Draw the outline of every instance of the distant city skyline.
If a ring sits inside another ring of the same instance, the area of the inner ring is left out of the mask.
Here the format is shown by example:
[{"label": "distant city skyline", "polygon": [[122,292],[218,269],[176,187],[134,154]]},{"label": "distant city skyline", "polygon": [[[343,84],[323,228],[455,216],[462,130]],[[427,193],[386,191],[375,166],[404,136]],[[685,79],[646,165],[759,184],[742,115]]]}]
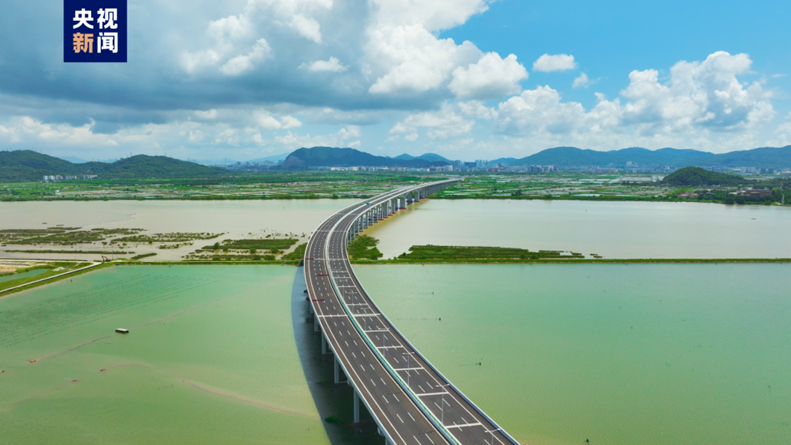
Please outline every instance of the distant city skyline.
[{"label": "distant city skyline", "polygon": [[137,154],[166,155],[181,159],[250,161],[313,146],[351,147],[379,156],[438,154],[454,160],[521,158],[558,145],[609,151],[634,146],[649,148],[689,148],[717,153],[791,144],[791,62],[786,45],[791,33],[785,24],[791,5],[774,2],[640,2],[612,1],[596,5],[570,1],[406,0],[243,0],[219,3],[137,2],[129,8],[128,64],[64,64],[62,58],[62,9],[27,3],[8,5],[0,20],[0,88],[0,150],[33,149],[53,156],[105,160]]}]

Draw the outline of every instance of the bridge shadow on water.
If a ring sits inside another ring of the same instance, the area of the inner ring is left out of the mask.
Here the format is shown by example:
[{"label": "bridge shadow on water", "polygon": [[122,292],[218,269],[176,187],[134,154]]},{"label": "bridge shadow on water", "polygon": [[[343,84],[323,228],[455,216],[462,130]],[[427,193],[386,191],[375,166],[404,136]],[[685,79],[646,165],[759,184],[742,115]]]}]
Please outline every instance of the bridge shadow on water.
[{"label": "bridge shadow on water", "polygon": [[[377,426],[361,403],[361,422],[353,425],[353,388],[346,383],[333,384],[333,354],[322,355],[321,346],[321,333],[313,331],[313,316],[310,312],[304,277],[303,267],[299,266],[293,280],[291,308],[293,328],[298,352],[305,378],[330,441],[333,445],[350,444],[385,444],[384,438],[377,433]],[[339,419],[339,423],[326,421],[327,418]]]}]

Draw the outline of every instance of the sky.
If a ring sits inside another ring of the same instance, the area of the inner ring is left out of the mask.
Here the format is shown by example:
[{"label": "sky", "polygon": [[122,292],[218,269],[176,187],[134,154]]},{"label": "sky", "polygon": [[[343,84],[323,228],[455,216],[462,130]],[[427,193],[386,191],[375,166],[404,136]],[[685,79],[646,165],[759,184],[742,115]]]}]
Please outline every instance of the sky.
[{"label": "sky", "polygon": [[629,147],[697,149],[716,153],[791,144],[791,26],[791,1],[665,1],[385,0],[137,0],[128,2],[128,63],[82,64],[63,62],[63,2],[46,0],[0,2],[0,150],[32,149],[55,156],[100,160],[143,154],[207,161],[256,159],[314,146],[351,147],[381,156],[434,152],[454,160],[521,158],[553,146],[571,146],[605,151]]}]

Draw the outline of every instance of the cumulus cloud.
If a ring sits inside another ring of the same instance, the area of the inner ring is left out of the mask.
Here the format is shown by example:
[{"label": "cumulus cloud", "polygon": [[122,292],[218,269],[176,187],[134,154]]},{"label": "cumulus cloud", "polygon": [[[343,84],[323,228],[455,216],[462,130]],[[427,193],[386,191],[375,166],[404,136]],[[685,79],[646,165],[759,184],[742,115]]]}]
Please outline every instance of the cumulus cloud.
[{"label": "cumulus cloud", "polygon": [[325,135],[313,136],[309,134],[301,135],[293,133],[290,130],[286,135],[274,137],[276,141],[291,148],[302,147],[327,146],[346,147],[356,147],[360,146],[360,141],[349,141],[352,139],[358,138],[362,135],[361,128],[351,125],[341,129],[337,133]]},{"label": "cumulus cloud", "polygon": [[472,129],[475,123],[474,121],[465,119],[455,106],[445,104],[440,111],[432,112],[423,112],[410,115],[402,121],[394,125],[390,130],[390,134],[394,136],[405,134],[404,139],[411,141],[417,139],[419,129],[425,128],[430,139],[446,139],[463,135],[469,133]]},{"label": "cumulus cloud", "polygon": [[747,54],[731,55],[725,52],[715,52],[701,62],[679,62],[671,68],[669,82],[661,83],[657,70],[632,71],[629,75],[629,85],[621,92],[624,102],[619,99],[610,101],[598,93],[598,104],[588,112],[579,102],[562,102],[559,92],[548,86],[539,87],[511,98],[499,105],[497,127],[503,134],[524,135],[537,131],[560,134],[600,132],[604,130],[619,132],[633,132],[638,135],[673,134],[693,135],[701,130],[712,131],[727,131],[750,128],[771,119],[775,113],[770,101],[772,93],[763,89],[762,83],[742,84],[736,76],[748,72],[752,62]]},{"label": "cumulus cloud", "polygon": [[591,81],[585,73],[581,73],[578,77],[575,78],[572,84],[572,87],[576,89],[577,88],[586,88],[590,85]]},{"label": "cumulus cloud", "polygon": [[484,99],[499,98],[506,95],[517,94],[521,92],[520,81],[527,79],[529,75],[524,67],[517,62],[517,57],[512,54],[503,59],[496,53],[490,52],[485,55],[474,64],[470,64],[465,67],[458,67],[453,72],[453,78],[448,87],[459,99]]},{"label": "cumulus cloud", "polygon": [[265,39],[259,39],[252,47],[249,53],[231,58],[220,69],[220,71],[227,76],[237,76],[252,70],[255,64],[270,56],[271,48]]},{"label": "cumulus cloud", "polygon": [[536,71],[547,72],[571,70],[576,68],[576,64],[573,55],[562,54],[554,55],[544,54],[535,61],[533,65],[533,70]]},{"label": "cumulus cloud", "polygon": [[308,71],[317,72],[325,71],[330,72],[340,72],[347,71],[348,67],[341,64],[339,59],[335,57],[331,57],[326,61],[319,60],[309,64],[308,63],[304,63],[299,66],[300,69],[307,69]]},{"label": "cumulus cloud", "polygon": [[297,119],[288,115],[283,117],[279,120],[267,113],[263,112],[257,112],[254,119],[257,127],[267,130],[287,129],[299,127],[303,124]]},{"label": "cumulus cloud", "polygon": [[431,1],[419,0],[370,0],[375,12],[374,23],[376,27],[403,26],[418,25],[429,31],[433,32],[451,28],[464,23],[473,15],[483,13],[488,9],[486,0],[435,0]]},{"label": "cumulus cloud", "polygon": [[370,30],[370,40],[367,45],[368,58],[385,74],[378,78],[368,91],[375,94],[406,93],[421,93],[441,86],[456,67],[479,61],[482,52],[469,41],[457,46],[452,39],[438,39],[421,25],[411,25],[409,26],[393,26]]}]

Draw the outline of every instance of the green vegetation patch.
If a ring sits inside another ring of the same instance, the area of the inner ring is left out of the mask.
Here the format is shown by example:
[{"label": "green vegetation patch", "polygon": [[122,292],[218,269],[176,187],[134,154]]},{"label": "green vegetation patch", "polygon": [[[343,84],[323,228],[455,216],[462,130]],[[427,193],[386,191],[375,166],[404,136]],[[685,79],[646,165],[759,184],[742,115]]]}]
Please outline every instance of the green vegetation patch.
[{"label": "green vegetation patch", "polygon": [[531,251],[526,249],[494,247],[475,247],[421,245],[423,246],[412,246],[409,253],[402,254],[398,259],[411,261],[434,260],[460,261],[471,260],[498,260],[502,259],[513,260],[565,259],[583,259],[584,255],[573,252],[566,253],[559,251],[549,251],[545,250]]},{"label": "green vegetation patch", "polygon": [[0,290],[7,289],[35,281],[41,280],[76,269],[87,266],[90,263],[58,262],[51,263],[39,264],[34,266],[18,269],[13,273],[17,275],[21,275],[27,272],[39,269],[49,269],[45,272],[30,276],[24,276],[17,279],[11,279],[0,282]]},{"label": "green vegetation patch", "polygon": [[48,249],[44,250],[3,250],[4,252],[25,253],[39,253],[54,254],[52,253],[61,254],[126,254],[133,253],[135,252],[121,251],[93,250],[55,250]]},{"label": "green vegetation patch", "polygon": [[685,167],[674,172],[664,178],[663,183],[676,186],[703,186],[726,185],[738,185],[747,182],[743,177],[733,174],[718,173],[710,171],[697,167]]},{"label": "green vegetation patch", "polygon": [[307,243],[304,243],[297,246],[294,251],[291,252],[282,256],[281,259],[285,261],[301,261],[304,257],[307,245]]},{"label": "green vegetation patch", "polygon": [[150,253],[140,254],[132,257],[131,260],[139,260],[141,259],[150,257],[155,256],[158,254],[154,252],[152,252]]},{"label": "green vegetation patch", "polygon": [[268,250],[272,252],[282,251],[291,247],[299,240],[295,239],[289,238],[287,239],[249,239],[233,240],[229,242],[224,242],[222,247],[227,247],[231,249],[257,249]]},{"label": "green vegetation patch", "polygon": [[221,233],[195,232],[176,232],[172,233],[159,233],[147,235],[138,235],[118,238],[111,241],[111,243],[143,243],[166,242],[186,242],[198,240],[205,240],[217,238],[223,234]]},{"label": "green vegetation patch", "polygon": [[347,250],[350,259],[355,260],[363,259],[376,260],[382,257],[384,255],[375,247],[379,242],[379,240],[367,235],[360,235],[353,240],[349,245]]}]

